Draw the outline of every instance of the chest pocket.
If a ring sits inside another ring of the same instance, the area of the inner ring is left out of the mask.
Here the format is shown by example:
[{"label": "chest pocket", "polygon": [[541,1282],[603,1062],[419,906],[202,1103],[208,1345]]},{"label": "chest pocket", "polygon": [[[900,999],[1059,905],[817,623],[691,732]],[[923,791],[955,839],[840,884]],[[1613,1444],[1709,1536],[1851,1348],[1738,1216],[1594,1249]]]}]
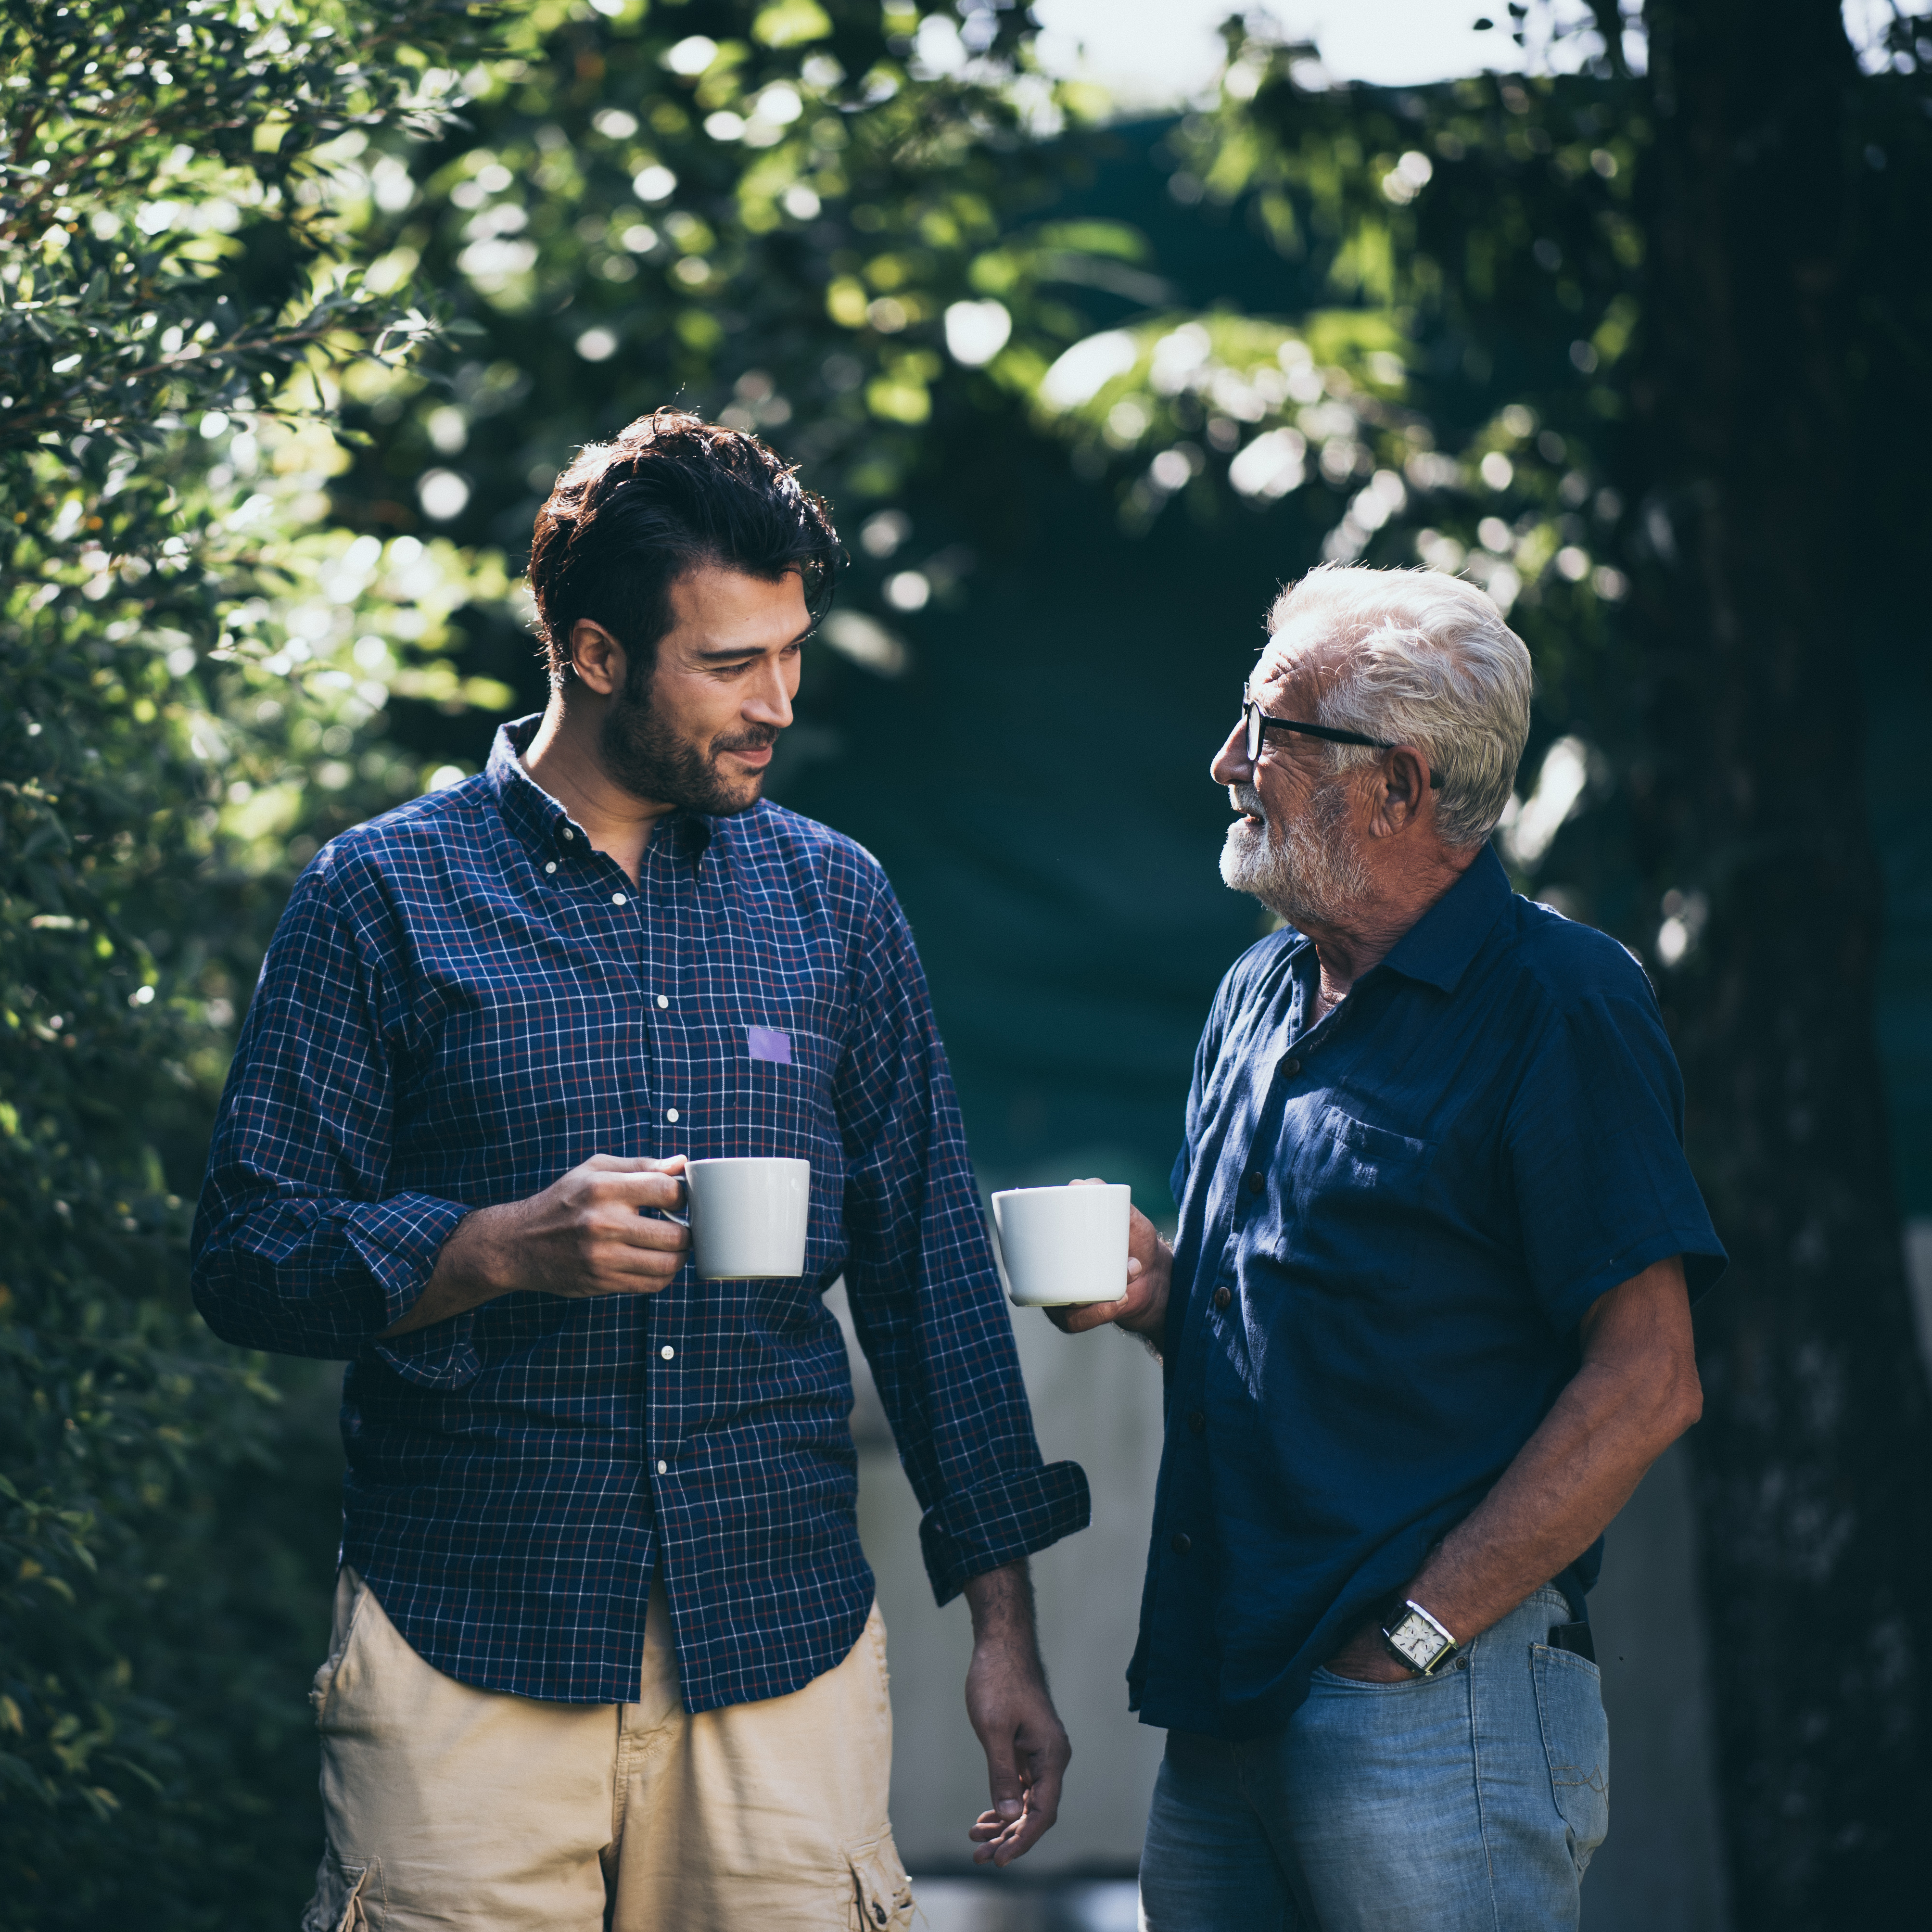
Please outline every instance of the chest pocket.
[{"label": "chest pocket", "polygon": [[1427,1219],[1427,1193],[1433,1144],[1369,1124],[1330,1106],[1298,1135],[1288,1128],[1288,1187],[1281,1205],[1281,1259],[1312,1270],[1323,1283],[1339,1290],[1397,1292],[1407,1286],[1420,1234]]}]

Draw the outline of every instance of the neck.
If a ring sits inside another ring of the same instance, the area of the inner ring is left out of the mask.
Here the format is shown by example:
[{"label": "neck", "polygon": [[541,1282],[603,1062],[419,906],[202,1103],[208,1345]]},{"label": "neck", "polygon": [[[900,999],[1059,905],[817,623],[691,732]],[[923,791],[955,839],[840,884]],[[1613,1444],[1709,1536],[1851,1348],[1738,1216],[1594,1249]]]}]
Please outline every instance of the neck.
[{"label": "neck", "polygon": [[1378,883],[1364,899],[1352,907],[1346,921],[1295,922],[1314,946],[1320,968],[1320,1005],[1324,1011],[1345,998],[1354,984],[1379,964],[1402,939],[1452,887],[1481,850],[1480,845],[1461,852],[1440,848],[1425,864]]},{"label": "neck", "polygon": [[580,689],[568,706],[560,690],[554,690],[540,725],[521,761],[530,776],[581,826],[595,848],[614,859],[635,883],[657,822],[675,808],[671,805],[638,798],[613,781],[604,770],[598,748],[604,702]]}]

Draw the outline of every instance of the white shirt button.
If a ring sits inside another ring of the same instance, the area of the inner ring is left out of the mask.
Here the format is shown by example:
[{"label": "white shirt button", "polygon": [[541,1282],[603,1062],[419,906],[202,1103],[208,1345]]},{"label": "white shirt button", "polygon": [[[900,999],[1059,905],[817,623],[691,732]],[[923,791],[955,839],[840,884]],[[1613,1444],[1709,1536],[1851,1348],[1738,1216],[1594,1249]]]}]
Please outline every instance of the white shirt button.
[{"label": "white shirt button", "polygon": [[564,840],[567,842],[571,841],[574,837],[574,832],[570,830],[567,828],[562,831],[562,836]]},{"label": "white shirt button", "polygon": [[674,1347],[670,1345],[664,1345],[661,1349],[662,1358],[668,1361],[674,1359],[675,1353]]},{"label": "white shirt button", "polygon": [[680,1118],[679,1110],[674,1108],[667,1108],[665,1117],[668,1122],[676,1124]]},{"label": "white shirt button", "polygon": [[667,1009],[670,1003],[668,997],[661,994],[656,996],[656,1004],[659,1009]]},{"label": "white shirt button", "polygon": [[627,896],[621,892],[613,894],[611,902],[614,905],[621,907],[627,903]]},{"label": "white shirt button", "polygon": [[546,862],[544,869],[547,874],[554,874],[557,870],[556,862],[554,861]]},{"label": "white shirt button", "polygon": [[666,1461],[661,1460],[656,1462],[656,1472],[662,1476],[668,1473],[668,1465]]}]

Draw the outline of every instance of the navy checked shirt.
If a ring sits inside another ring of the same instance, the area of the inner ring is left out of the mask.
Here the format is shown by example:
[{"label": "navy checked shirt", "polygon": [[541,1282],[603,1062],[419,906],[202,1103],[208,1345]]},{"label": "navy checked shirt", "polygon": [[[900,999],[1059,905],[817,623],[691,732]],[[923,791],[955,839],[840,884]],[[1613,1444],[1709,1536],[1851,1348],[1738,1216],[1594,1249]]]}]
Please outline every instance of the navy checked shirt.
[{"label": "navy checked shirt", "polygon": [[[1167,1426],[1132,1692],[1145,1723],[1234,1737],[1285,1724],[1310,1678],[1496,1484],[1580,1366],[1579,1323],[1598,1298],[1658,1262],[1682,1254],[1694,1298],[1717,1279],[1725,1259],[1682,1148],[1682,1084],[1648,981],[1615,940],[1516,896],[1489,848],[1333,1011],[1310,1027],[1318,966],[1312,944],[1292,930],[1264,940],[1238,962],[1221,986],[1199,1048],[1173,1192],[1181,1205],[1165,1342]],[[1600,1544],[1574,1566],[1581,1588],[1595,1580]]]},{"label": "navy checked shirt", "polygon": [[[194,1240],[194,1294],[214,1330],[244,1347],[346,1358],[344,1551],[418,1653],[460,1682],[545,1700],[618,1703],[637,1696],[652,1576],[665,1583],[686,1703],[694,1712],[788,1694],[841,1661],[862,1631],[874,1589],[857,1537],[850,1367],[824,1292],[840,1275],[923,1514],[922,1548],[938,1598],[1085,1525],[1088,1495],[1078,1466],[1042,1463],[947,1071],[909,929],[878,863],[849,839],[766,802],[737,818],[660,820],[635,886],[521,768],[534,718],[504,728],[483,776],[419,800],[332,840],[301,878],[267,956],[225,1093]],[[801,1280],[700,1282],[688,1263],[663,1293],[574,1299],[519,1291],[426,1329],[378,1341],[423,1292],[442,1244],[467,1210],[529,1196],[596,1154],[803,1156],[812,1164],[806,1272]]]}]

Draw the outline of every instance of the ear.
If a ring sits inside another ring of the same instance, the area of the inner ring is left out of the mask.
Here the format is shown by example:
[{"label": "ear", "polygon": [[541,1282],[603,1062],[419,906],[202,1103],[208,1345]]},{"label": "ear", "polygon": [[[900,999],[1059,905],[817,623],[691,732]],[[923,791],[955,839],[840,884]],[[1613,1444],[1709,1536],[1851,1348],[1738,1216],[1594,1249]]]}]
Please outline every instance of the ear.
[{"label": "ear", "polygon": [[608,698],[622,688],[627,671],[627,657],[622,646],[603,627],[589,619],[578,619],[573,623],[569,640],[569,661],[578,681],[594,694]]},{"label": "ear", "polygon": [[1390,749],[1382,762],[1371,806],[1370,830],[1373,836],[1390,836],[1407,830],[1419,820],[1432,816],[1434,804],[1428,762],[1414,747],[1404,745]]}]

